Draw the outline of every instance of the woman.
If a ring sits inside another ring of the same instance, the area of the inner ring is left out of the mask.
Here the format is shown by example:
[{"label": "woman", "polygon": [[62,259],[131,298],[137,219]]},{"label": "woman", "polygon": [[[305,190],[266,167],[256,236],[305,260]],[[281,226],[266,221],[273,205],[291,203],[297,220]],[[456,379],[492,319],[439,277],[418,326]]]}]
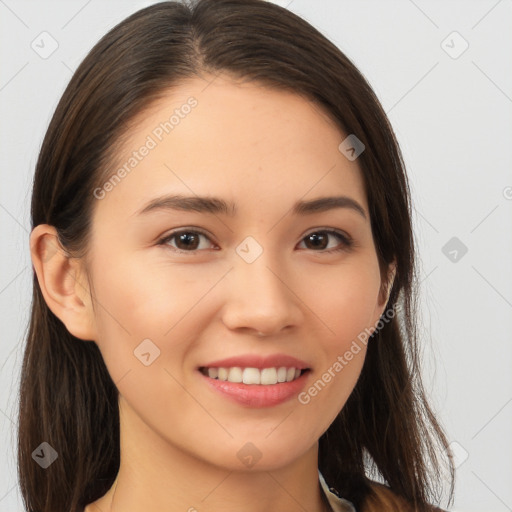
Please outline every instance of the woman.
[{"label": "woman", "polygon": [[[378,100],[357,68],[322,34],[291,12],[261,0],[200,0],[190,5],[165,1],[136,12],[109,32],[91,51],[74,74],[54,114],[41,149],[34,180],[30,245],[34,271],[32,315],[22,370],[19,428],[19,479],[27,510],[46,512],[166,510],[322,511],[435,510],[442,476],[439,449],[449,452],[446,437],[429,407],[420,381],[414,319],[415,267],[408,184],[398,144]],[[454,467],[448,460],[452,498]]]}]

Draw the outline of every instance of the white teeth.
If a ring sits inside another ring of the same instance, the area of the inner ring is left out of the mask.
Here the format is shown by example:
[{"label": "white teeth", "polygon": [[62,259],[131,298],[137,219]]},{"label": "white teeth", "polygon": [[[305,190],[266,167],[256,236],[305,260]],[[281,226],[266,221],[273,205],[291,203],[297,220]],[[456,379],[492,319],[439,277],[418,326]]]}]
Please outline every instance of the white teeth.
[{"label": "white teeth", "polygon": [[217,368],[208,368],[205,372],[210,378],[237,383],[242,383],[250,385],[271,385],[286,382],[291,382],[300,376],[301,370],[297,368],[288,368],[284,367],[259,369],[255,368],[248,368],[234,367],[228,368],[221,367]]},{"label": "white teeth", "polygon": [[286,382],[287,371],[286,367],[280,367],[277,371],[277,381],[281,383],[284,382]]},{"label": "white teeth", "polygon": [[266,368],[261,370],[261,378],[260,383],[264,385],[275,384],[277,383],[277,372],[276,368]]},{"label": "white teeth", "polygon": [[246,384],[260,384],[261,376],[260,372],[258,369],[254,368],[245,368],[243,371],[243,383]]},{"label": "white teeth", "polygon": [[227,380],[231,382],[238,383],[242,382],[242,369],[239,367],[234,367],[229,369],[228,375],[228,379]]}]

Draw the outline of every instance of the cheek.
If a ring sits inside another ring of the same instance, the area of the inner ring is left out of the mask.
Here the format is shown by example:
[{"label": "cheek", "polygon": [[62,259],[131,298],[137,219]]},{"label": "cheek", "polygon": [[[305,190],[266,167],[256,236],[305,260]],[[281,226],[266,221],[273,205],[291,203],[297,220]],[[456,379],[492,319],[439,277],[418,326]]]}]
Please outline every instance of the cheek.
[{"label": "cheek", "polygon": [[352,264],[342,265],[334,272],[326,273],[324,277],[316,276],[314,291],[310,296],[311,302],[311,307],[325,328],[325,340],[330,340],[330,349],[342,349],[366,329],[373,326],[378,309],[378,297],[380,286],[380,276],[378,264],[376,257],[363,259],[353,260]]},{"label": "cheek", "polygon": [[193,271],[191,265],[188,269],[154,265],[148,271],[148,265],[134,259],[124,259],[123,265],[111,266],[105,264],[95,272],[96,323],[98,334],[97,342],[114,381],[116,377],[122,376],[128,369],[137,368],[140,362],[136,357],[136,352],[143,341],[149,339],[155,346],[144,342],[160,358],[159,362],[176,360],[194,343],[207,318],[208,293],[223,274],[222,269],[217,272],[204,272],[204,276]]},{"label": "cheek", "polygon": [[380,283],[380,274],[376,257],[356,262],[355,258],[351,265],[341,265],[335,273],[331,272],[328,279],[320,279],[313,295],[310,296],[313,309],[321,321],[322,329],[318,336],[323,353],[320,365],[316,370],[316,378],[299,398],[299,402],[307,407],[311,413],[327,419],[325,425],[333,421],[348,399],[360,375],[365,359],[369,329],[374,326]]}]

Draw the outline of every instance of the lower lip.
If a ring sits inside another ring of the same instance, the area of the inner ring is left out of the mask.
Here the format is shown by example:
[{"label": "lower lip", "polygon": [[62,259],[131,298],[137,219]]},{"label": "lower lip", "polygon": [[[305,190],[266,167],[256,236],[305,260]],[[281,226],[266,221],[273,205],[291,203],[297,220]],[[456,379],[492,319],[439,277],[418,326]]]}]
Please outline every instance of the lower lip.
[{"label": "lower lip", "polygon": [[271,407],[283,403],[297,395],[305,385],[306,379],[311,370],[308,370],[292,381],[270,385],[249,385],[241,383],[234,383],[211,378],[199,372],[201,376],[212,389],[220,393],[227,398],[242,405],[255,408]]}]

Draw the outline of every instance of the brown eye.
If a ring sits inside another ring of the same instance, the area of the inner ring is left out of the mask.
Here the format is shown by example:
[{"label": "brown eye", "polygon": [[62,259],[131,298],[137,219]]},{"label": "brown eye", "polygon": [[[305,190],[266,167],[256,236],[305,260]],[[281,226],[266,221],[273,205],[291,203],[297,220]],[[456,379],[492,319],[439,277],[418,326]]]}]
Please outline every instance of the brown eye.
[{"label": "brown eye", "polygon": [[[331,252],[340,251],[351,247],[352,243],[348,237],[336,231],[330,230],[323,230],[310,233],[302,240],[306,242],[306,248],[315,250],[315,252]],[[333,246],[327,250],[329,242],[329,236],[336,237],[339,241],[339,247]]]},{"label": "brown eye", "polygon": [[[181,230],[170,234],[160,241],[158,245],[164,245],[176,250],[178,252],[198,252],[202,237],[209,240],[208,236],[202,232],[190,230]],[[175,239],[175,246],[169,243]]]},{"label": "brown eye", "polygon": [[199,245],[199,236],[195,233],[183,233],[175,236],[176,238],[177,248],[186,250],[191,249],[197,249]]},{"label": "brown eye", "polygon": [[[302,239],[306,245],[306,249],[316,252],[323,252],[330,253],[349,249],[353,244],[352,240],[347,236],[342,233],[332,230],[318,230],[307,235]],[[212,242],[207,234],[194,230],[181,230],[171,233],[158,243],[178,253],[183,253],[198,254],[201,249],[209,249],[208,245],[201,247],[201,237]],[[331,239],[338,239],[338,244],[333,246],[329,244]]]}]

